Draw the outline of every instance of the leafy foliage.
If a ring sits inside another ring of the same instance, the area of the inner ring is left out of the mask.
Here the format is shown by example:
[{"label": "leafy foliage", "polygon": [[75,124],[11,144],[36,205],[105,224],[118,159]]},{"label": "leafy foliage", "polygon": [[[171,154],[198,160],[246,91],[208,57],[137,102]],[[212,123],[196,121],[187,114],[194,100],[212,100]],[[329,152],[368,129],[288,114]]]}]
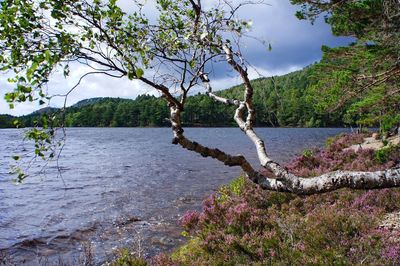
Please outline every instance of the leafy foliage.
[{"label": "leafy foliage", "polygon": [[149,264],[142,258],[140,258],[130,253],[128,250],[125,249],[123,250],[118,251],[118,253],[115,260],[114,261],[110,263],[106,263],[106,265],[111,266],[146,266]]},{"label": "leafy foliage", "polygon": [[302,10],[297,13],[298,18],[314,21],[319,15],[323,14],[327,23],[331,25],[334,34],[340,36],[348,36],[356,38],[354,43],[348,47],[332,48],[323,47],[324,56],[321,62],[315,68],[313,74],[317,82],[309,90],[310,99],[320,112],[331,112],[335,110],[341,110],[346,112],[346,122],[350,123],[355,122],[362,126],[373,126],[379,124],[382,130],[387,132],[393,127],[399,125],[400,79],[400,6],[398,1],[387,0],[321,1],[292,0],[291,3],[302,5]]},{"label": "leafy foliage", "polygon": [[[249,29],[249,23],[237,17],[237,9],[228,3],[220,5],[216,4],[203,9],[200,1],[185,0],[181,1],[158,0],[154,3],[157,10],[157,18],[150,21],[143,11],[144,5],[141,1],[133,1],[128,13],[122,9],[115,0],[76,1],[42,0],[23,0],[17,1],[7,0],[0,2],[0,71],[11,73],[10,83],[14,83],[14,91],[6,94],[5,98],[11,108],[17,103],[37,101],[41,105],[48,103],[54,97],[65,97],[64,105],[69,94],[78,87],[83,79],[90,75],[105,75],[115,78],[135,79],[159,91],[171,108],[180,116],[190,89],[203,83],[204,76],[212,72],[210,62],[226,58],[224,48],[230,51],[237,50],[236,37]],[[63,128],[75,118],[66,121],[65,105],[59,116],[52,116],[50,120],[36,119],[33,122],[37,128],[29,135],[38,146],[34,153],[45,160],[50,159],[43,151],[49,151],[41,148],[44,136],[55,131],[52,126]],[[75,85],[68,89],[64,95],[51,95],[46,87],[53,75],[60,72],[67,78],[77,65],[83,66],[84,71],[78,71],[79,78]],[[134,125],[144,122],[147,126],[164,123],[159,119],[155,121],[145,121],[150,116],[144,111],[145,118],[129,122]],[[109,121],[102,120],[97,124],[106,127]],[[114,121],[118,127],[123,119],[118,117]],[[84,120],[88,117],[77,115],[79,120]],[[60,143],[47,143],[55,148]],[[120,104],[122,114],[127,108]],[[92,121],[82,121],[82,124],[92,124]],[[163,111],[154,100],[157,110]],[[236,53],[233,58],[239,57]]]}]

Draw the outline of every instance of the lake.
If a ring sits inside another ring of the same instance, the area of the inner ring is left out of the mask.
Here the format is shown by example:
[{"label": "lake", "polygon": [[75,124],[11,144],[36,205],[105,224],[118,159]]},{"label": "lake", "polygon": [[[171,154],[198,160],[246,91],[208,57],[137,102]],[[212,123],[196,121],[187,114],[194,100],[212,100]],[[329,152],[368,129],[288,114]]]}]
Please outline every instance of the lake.
[{"label": "lake", "polygon": [[[206,158],[171,144],[172,134],[169,128],[69,128],[67,132],[67,142],[59,162],[59,169],[55,164],[47,166],[45,175],[29,177],[23,185],[14,185],[9,174],[9,166],[12,162],[11,155],[20,153],[26,148],[22,141],[24,130],[10,129],[0,130],[0,250],[19,264],[35,265],[47,258],[54,259],[60,257],[66,260],[77,260],[82,253],[83,247],[89,243],[95,254],[97,263],[102,263],[111,258],[116,249],[123,247],[138,249],[146,256],[151,256],[161,251],[168,251],[185,241],[180,235],[181,229],[177,223],[180,216],[187,210],[200,208],[202,200],[220,186],[229,182],[242,173],[238,167],[230,168],[212,159]],[[341,128],[310,129],[290,128],[259,128],[255,131],[264,139],[270,156],[279,162],[284,163],[304,149],[323,146],[326,138],[350,130]],[[187,136],[200,143],[235,154],[242,153],[257,167],[257,160],[254,146],[238,128],[190,128],[185,130]],[[57,173],[60,168],[62,177]]]}]

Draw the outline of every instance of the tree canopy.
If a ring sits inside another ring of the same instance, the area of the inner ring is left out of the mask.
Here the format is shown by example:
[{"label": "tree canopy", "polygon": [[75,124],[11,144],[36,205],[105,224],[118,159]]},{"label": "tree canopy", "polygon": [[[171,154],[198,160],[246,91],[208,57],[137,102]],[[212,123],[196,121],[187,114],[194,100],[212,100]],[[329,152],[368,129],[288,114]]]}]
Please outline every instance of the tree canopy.
[{"label": "tree canopy", "polygon": [[363,126],[374,126],[378,123],[383,131],[387,131],[400,123],[400,13],[400,3],[396,0],[365,0],[325,1],[292,0],[292,3],[301,5],[303,9],[296,14],[301,19],[307,19],[314,21],[318,16],[323,15],[327,23],[331,25],[332,31],[336,35],[354,37],[354,43],[347,47],[333,48],[323,47],[324,56],[321,62],[317,66],[314,75],[318,82],[309,91],[314,97],[314,104],[322,111],[331,111],[339,109],[346,109],[348,123],[355,122]]},{"label": "tree canopy", "polygon": [[[116,78],[125,78],[138,80],[159,91],[168,104],[169,110],[169,120],[173,134],[172,143],[199,154],[204,157],[211,157],[229,166],[240,166],[249,179],[264,189],[295,193],[303,195],[326,192],[346,187],[357,189],[393,187],[400,186],[400,167],[384,171],[370,172],[358,172],[338,171],[311,178],[300,177],[293,174],[270,158],[263,142],[254,131],[256,110],[253,98],[255,91],[248,74],[248,64],[241,52],[240,40],[252,24],[238,17],[238,11],[242,6],[256,3],[250,2],[217,1],[212,6],[206,5],[200,0],[186,0],[180,1],[156,0],[157,18],[153,20],[148,18],[143,11],[143,4],[134,0],[135,9],[128,14],[119,7],[116,0],[100,1],[20,0],[16,1],[6,0],[1,3],[0,48],[1,46],[0,70],[14,70],[15,76],[9,80],[15,83],[15,91],[6,95],[12,109],[14,102],[37,101],[44,103],[56,96],[46,94],[46,85],[54,72],[61,69],[67,78],[75,64],[82,64],[92,69],[82,75],[78,83],[66,93],[65,97],[80,84],[81,80],[89,75],[101,74]],[[216,102],[234,107],[234,122],[255,145],[260,165],[272,173],[272,177],[265,176],[253,167],[243,155],[232,155],[218,149],[208,147],[187,138],[184,133],[182,119],[190,90],[203,85],[207,96]],[[210,81],[213,62],[225,62],[243,81],[242,94],[240,98],[230,98],[214,93]],[[35,128],[28,133],[27,137],[35,141],[35,152],[37,156],[46,159],[55,157],[56,147],[63,144],[51,145],[57,132],[53,127],[53,117],[44,116],[42,120],[43,129]],[[18,177],[21,182],[26,176],[24,171],[17,169]],[[64,134],[65,116],[62,116],[61,130]]]}]

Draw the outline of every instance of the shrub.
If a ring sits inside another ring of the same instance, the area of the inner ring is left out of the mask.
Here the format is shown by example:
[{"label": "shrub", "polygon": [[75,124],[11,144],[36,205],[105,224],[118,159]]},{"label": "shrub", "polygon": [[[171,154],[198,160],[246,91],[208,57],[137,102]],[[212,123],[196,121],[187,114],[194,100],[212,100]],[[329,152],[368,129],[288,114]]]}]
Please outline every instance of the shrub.
[{"label": "shrub", "polygon": [[241,193],[244,187],[246,180],[247,179],[243,176],[240,177],[235,179],[229,184],[221,187],[218,192],[218,200],[220,200],[222,202],[229,198],[229,197],[232,193],[235,195],[239,196]]},{"label": "shrub", "polygon": [[360,144],[363,143],[364,139],[367,135],[368,134],[356,134],[350,133],[352,134],[341,134],[337,136],[330,138],[327,139],[325,147],[327,148],[325,149],[332,152],[334,151],[338,151],[356,144]]},{"label": "shrub", "polygon": [[123,249],[118,251],[117,258],[111,263],[107,265],[114,266],[146,266],[149,264],[142,258],[138,258],[140,257],[135,256],[131,253],[130,253],[128,249]]},{"label": "shrub", "polygon": [[[324,194],[301,197],[290,194],[263,191],[242,177],[219,190],[217,194],[205,199],[202,212],[188,212],[181,220],[190,240],[186,245],[178,249],[171,257],[173,263],[185,265],[316,265],[348,264],[398,265],[400,261],[400,234],[379,227],[379,223],[386,213],[400,210],[400,189],[392,189],[365,191],[342,190]],[[399,162],[399,146],[385,151],[385,160],[376,160],[376,151],[370,150],[351,151],[343,148],[360,139],[356,136],[346,137],[342,136],[333,141],[326,150],[314,150],[294,159],[287,167],[292,172],[306,176],[311,176],[338,169],[353,170],[377,170],[389,167]]]},{"label": "shrub", "polygon": [[317,149],[297,157],[286,165],[287,169],[297,175],[304,177],[308,177],[317,176],[327,172],[339,170],[366,171],[376,171],[390,168],[400,163],[400,146],[391,146],[385,147],[377,151],[370,149],[361,149],[357,151],[345,148],[357,142],[361,143],[359,135],[343,135],[330,142],[329,146],[326,150]]},{"label": "shrub", "polygon": [[398,163],[400,160],[400,146],[390,145],[386,147],[384,147],[376,151],[375,152],[375,158],[378,163],[383,164],[389,162],[387,161],[392,161],[396,163]]}]

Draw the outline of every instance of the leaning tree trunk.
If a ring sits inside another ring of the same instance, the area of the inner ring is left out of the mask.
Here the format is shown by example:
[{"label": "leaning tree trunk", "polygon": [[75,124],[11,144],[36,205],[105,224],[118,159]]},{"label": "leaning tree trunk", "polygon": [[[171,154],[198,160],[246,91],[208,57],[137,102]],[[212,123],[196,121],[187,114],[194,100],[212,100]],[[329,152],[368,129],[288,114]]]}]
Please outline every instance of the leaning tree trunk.
[{"label": "leaning tree trunk", "polygon": [[[247,69],[244,64],[245,60],[241,56],[240,50],[233,53],[231,43],[205,36],[200,31],[209,29],[201,24],[203,15],[208,19],[208,14],[202,11],[200,0],[189,0],[193,7],[194,15],[192,23],[193,31],[193,41],[203,50],[196,50],[189,62],[186,56],[176,59],[175,62],[183,63],[181,69],[183,73],[180,82],[182,93],[180,102],[173,96],[164,85],[156,84],[147,80],[141,80],[160,91],[168,102],[170,110],[170,119],[174,136],[172,143],[199,154],[204,157],[211,157],[229,166],[239,166],[250,180],[267,190],[287,192],[303,195],[322,193],[344,188],[361,189],[371,189],[395,187],[400,187],[400,165],[395,168],[384,171],[370,172],[359,172],[339,171],[327,173],[317,177],[309,178],[300,177],[293,174],[269,157],[264,142],[257,135],[253,128],[255,117],[255,110],[253,104],[253,88],[249,79]],[[206,88],[207,95],[215,101],[228,105],[236,106],[234,117],[235,122],[244,133],[255,145],[260,165],[273,173],[273,177],[267,177],[256,171],[243,155],[232,155],[215,148],[209,148],[189,139],[185,136],[181,121],[181,116],[189,89],[197,84],[198,78]],[[217,56],[225,57],[226,62],[240,75],[245,88],[243,100],[225,98],[214,94],[208,77],[204,70],[205,64]],[[195,59],[200,61],[196,71],[188,71],[188,66]],[[228,22],[232,19],[238,8],[232,8]],[[161,59],[174,61],[162,51]],[[188,79],[186,74],[190,74],[192,78]],[[187,82],[189,83],[187,88],[183,85]],[[209,56],[208,51],[213,51]]]},{"label": "leaning tree trunk", "polygon": [[[244,156],[240,155],[232,156],[218,149],[209,148],[190,140],[185,137],[181,122],[181,108],[172,104],[170,105],[172,129],[174,134],[173,144],[179,144],[184,148],[195,152],[205,157],[210,157],[218,160],[229,166],[239,166],[250,180],[257,184],[263,189],[267,190],[294,193],[300,195],[306,195],[322,193],[337,190],[342,188],[361,189],[374,189],[396,187],[400,187],[400,166],[385,171],[367,172],[338,171],[327,173],[317,177],[309,178],[299,177],[289,172],[279,164],[273,161],[267,154],[264,142],[258,137],[253,128],[255,113],[252,102],[253,92],[253,88],[248,77],[247,70],[234,60],[234,55],[230,47],[223,46],[227,62],[231,65],[234,70],[238,72],[244,84],[245,89],[244,96],[244,101],[233,99],[227,99],[214,94],[207,75],[201,72],[200,78],[207,90],[207,95],[215,101],[228,105],[232,105],[237,107],[234,115],[234,119],[240,128],[255,145],[260,164],[264,168],[270,170],[273,174],[275,178],[270,178],[263,175],[254,169]],[[245,113],[247,113],[246,119],[243,118]]]}]

